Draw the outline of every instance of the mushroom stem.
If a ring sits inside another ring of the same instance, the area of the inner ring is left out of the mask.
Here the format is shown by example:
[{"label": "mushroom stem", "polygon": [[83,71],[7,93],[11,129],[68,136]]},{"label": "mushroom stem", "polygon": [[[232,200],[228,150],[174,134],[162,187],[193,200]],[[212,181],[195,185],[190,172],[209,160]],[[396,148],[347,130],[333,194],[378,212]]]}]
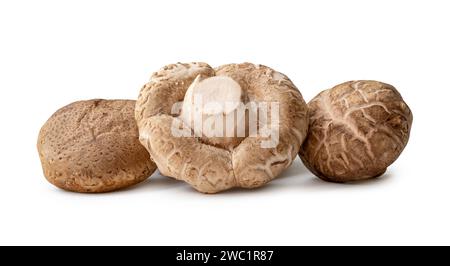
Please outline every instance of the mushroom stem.
[{"label": "mushroom stem", "polygon": [[243,104],[243,92],[240,85],[230,77],[224,76],[216,76],[200,80],[200,76],[197,76],[186,92],[180,117],[194,132],[195,136],[210,138],[227,138],[222,141],[230,142],[230,138],[241,137],[243,131],[245,135],[245,107]]}]

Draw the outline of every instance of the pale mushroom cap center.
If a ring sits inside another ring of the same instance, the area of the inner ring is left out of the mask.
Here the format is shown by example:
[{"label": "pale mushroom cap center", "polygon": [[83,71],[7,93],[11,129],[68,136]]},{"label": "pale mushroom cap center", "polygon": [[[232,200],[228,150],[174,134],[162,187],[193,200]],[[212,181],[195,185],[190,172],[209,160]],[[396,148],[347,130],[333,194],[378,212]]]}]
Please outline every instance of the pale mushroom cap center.
[{"label": "pale mushroom cap center", "polygon": [[[245,111],[245,107],[243,103],[243,91],[238,83],[230,77],[224,76],[216,76],[200,80],[200,76],[197,76],[186,92],[183,103],[181,113],[179,118],[192,129],[193,128],[196,135],[208,138],[212,137],[221,138],[225,137],[235,139],[238,135],[241,137],[245,136],[246,126]],[[214,142],[228,142],[231,140],[216,140]],[[225,147],[229,144],[222,143]]]},{"label": "pale mushroom cap center", "polygon": [[241,87],[236,81],[229,77],[223,76],[216,76],[205,79],[201,81],[199,76],[197,76],[188,89],[185,95],[181,115],[181,119],[189,124],[191,123],[193,111],[200,112],[204,118],[207,118],[203,116],[212,116],[221,115],[226,116],[236,110],[242,102],[242,97],[243,93]]},{"label": "pale mushroom cap center", "polygon": [[213,115],[222,113],[224,114],[228,114],[235,110],[241,101],[242,93],[240,85],[230,77],[222,76],[215,76],[203,80],[199,82],[192,87],[193,97],[201,97],[202,103],[203,104],[202,109],[204,115]]}]

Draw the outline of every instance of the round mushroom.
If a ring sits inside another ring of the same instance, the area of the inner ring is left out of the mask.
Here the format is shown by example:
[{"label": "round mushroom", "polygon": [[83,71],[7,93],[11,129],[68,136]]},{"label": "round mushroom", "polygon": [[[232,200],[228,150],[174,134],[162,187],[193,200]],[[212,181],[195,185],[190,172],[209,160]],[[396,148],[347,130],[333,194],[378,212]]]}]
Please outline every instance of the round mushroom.
[{"label": "round mushroom", "polygon": [[78,192],[106,192],[121,189],[138,183],[146,179],[155,171],[156,167],[145,148],[141,145],[138,139],[138,129],[134,117],[135,100],[91,100],[74,102],[60,109],[52,115],[40,130],[37,146],[45,177],[49,182],[58,187],[66,190]]},{"label": "round mushroom", "polygon": [[299,154],[306,167],[321,179],[334,182],[346,182],[367,179],[382,175],[386,170],[399,156],[405,147],[408,141],[413,118],[411,111],[397,90],[391,85],[376,81],[361,80],[346,82],[321,92],[308,103],[310,119],[308,136],[303,144]]},{"label": "round mushroom", "polygon": [[307,133],[308,123],[307,106],[298,90],[286,76],[268,67],[249,63],[224,65],[215,69],[204,63],[179,63],[166,66],[152,75],[150,81],[142,88],[136,104],[135,115],[138,124],[140,141],[146,147],[162,174],[188,183],[202,193],[215,193],[235,187],[252,188],[261,186],[273,179],[289,166],[295,158]]}]

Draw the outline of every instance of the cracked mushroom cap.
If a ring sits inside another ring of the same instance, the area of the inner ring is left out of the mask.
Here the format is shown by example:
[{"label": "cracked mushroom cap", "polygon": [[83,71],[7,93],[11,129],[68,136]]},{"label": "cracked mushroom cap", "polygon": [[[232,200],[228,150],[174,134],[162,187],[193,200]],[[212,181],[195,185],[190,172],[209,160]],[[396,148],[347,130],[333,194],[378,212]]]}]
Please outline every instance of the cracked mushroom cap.
[{"label": "cracked mushroom cap", "polygon": [[88,100],[75,102],[60,109],[52,115],[40,130],[37,146],[45,177],[52,184],[63,189],[78,192],[107,192],[127,187],[143,181],[151,175],[156,168],[145,148],[141,145],[138,139],[138,131],[134,117],[135,100]]},{"label": "cracked mushroom cap", "polygon": [[308,103],[310,118],[310,123],[308,135],[300,151],[300,156],[305,165],[317,176],[327,181],[340,182],[354,181],[376,177],[383,174],[388,166],[396,160],[405,147],[408,141],[413,118],[411,111],[397,90],[391,85],[376,81],[361,80],[345,82],[319,94]]},{"label": "cracked mushroom cap", "polygon": [[[289,166],[295,158],[307,133],[308,122],[307,107],[299,91],[286,76],[268,67],[249,63],[224,65],[215,69],[204,63],[179,63],[166,66],[159,71],[153,74],[149,82],[142,88],[136,104],[135,114],[139,129],[141,143],[146,147],[162,174],[188,183],[197,190],[204,193],[215,193],[235,187],[252,188],[261,186],[273,179]],[[238,139],[237,143],[233,142],[225,142],[230,145],[221,146],[217,140],[203,137],[175,137],[171,132],[171,125],[180,118],[170,113],[174,103],[183,101],[188,88],[198,75],[204,79],[217,76],[223,76],[230,77],[239,84],[246,96],[247,101],[258,102],[279,102],[279,144],[272,148],[263,148],[261,144],[266,139],[259,135]]]}]

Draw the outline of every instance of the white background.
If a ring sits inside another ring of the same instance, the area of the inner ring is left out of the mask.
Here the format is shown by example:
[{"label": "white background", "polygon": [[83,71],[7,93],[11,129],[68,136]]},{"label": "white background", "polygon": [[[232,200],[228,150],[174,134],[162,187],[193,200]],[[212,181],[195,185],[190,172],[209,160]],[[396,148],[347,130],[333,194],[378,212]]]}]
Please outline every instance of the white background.
[{"label": "white background", "polygon": [[[450,39],[449,30],[450,21],[448,1],[319,1],[190,1],[19,1],[0,1],[0,81],[1,97],[0,166],[0,244],[97,244],[206,245],[391,244],[450,244],[450,188],[448,131]],[[313,177],[298,160],[279,178],[257,191],[235,190],[215,195],[202,195],[185,184],[156,174],[142,184],[120,192],[93,195],[64,192],[47,183],[43,176],[36,148],[38,131],[49,116],[59,108],[75,100],[95,98],[136,98],[140,88],[148,79],[151,73],[164,65],[178,62],[205,61],[213,66],[246,61],[268,65],[288,75],[299,88],[307,101],[322,90],[351,79],[373,79],[390,83],[397,87],[413,111],[414,119],[410,141],[403,153],[382,178],[357,184],[332,184]]]}]

